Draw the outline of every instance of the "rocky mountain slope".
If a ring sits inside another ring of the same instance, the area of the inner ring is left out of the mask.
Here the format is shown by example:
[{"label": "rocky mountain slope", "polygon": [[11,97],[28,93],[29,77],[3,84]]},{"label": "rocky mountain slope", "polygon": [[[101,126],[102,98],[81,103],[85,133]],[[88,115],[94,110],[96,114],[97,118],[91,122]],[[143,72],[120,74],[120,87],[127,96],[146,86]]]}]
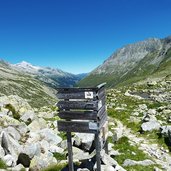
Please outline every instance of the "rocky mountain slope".
[{"label": "rocky mountain slope", "polygon": [[3,61],[4,60],[0,60],[0,95],[18,95],[23,98],[28,100],[29,103],[34,107],[40,107],[45,105],[52,104],[57,100],[56,97],[56,88],[59,87],[70,87],[72,86],[78,81],[86,75],[87,74],[72,75],[74,74],[67,73],[61,70],[47,67],[44,67],[34,66],[26,62],[23,62],[16,64],[13,65]]},{"label": "rocky mountain slope", "polygon": [[23,61],[23,62],[16,64],[15,64],[11,66],[18,70],[24,72],[33,76],[37,79],[43,82],[49,86],[54,88],[61,87],[71,87],[77,83],[80,80],[87,75],[85,74],[80,74],[76,75],[69,73],[63,71],[59,69],[49,68],[51,67],[45,67],[35,66],[27,62]]},{"label": "rocky mountain slope", "polygon": [[140,42],[133,44],[127,45],[113,53],[104,63],[91,72],[89,75],[78,83],[79,86],[93,86],[98,84],[102,82],[107,82],[107,87],[111,87],[133,83],[142,80],[146,79],[148,77],[161,77],[169,75],[171,70],[171,36],[166,38],[162,39],[153,38]]},{"label": "rocky mountain slope", "polygon": [[[114,89],[108,89],[106,98],[109,124],[108,139],[109,143],[108,147],[110,154],[106,154],[102,149],[101,153],[102,171],[137,171],[141,170],[150,171],[169,171],[171,163],[171,105],[171,78],[167,77],[167,78],[154,81],[150,81]],[[34,109],[28,104],[26,100],[14,95],[0,97],[0,169],[16,171],[22,170],[20,169],[49,171],[53,170],[62,171],[68,170],[66,134],[58,131],[56,122],[59,118],[57,115],[57,108],[54,106],[50,108],[48,107],[44,107],[40,109]],[[90,134],[72,133],[73,149],[73,154],[75,170],[80,171],[96,171],[95,158],[94,134]]]},{"label": "rocky mountain slope", "polygon": [[9,64],[5,62],[1,61],[0,62],[0,94],[1,96],[6,95],[18,95],[23,98],[28,100],[29,103],[34,107],[40,107],[44,105],[48,105],[55,101],[56,97],[54,94],[55,94],[55,90],[47,86],[43,83],[36,79],[30,75],[23,72],[17,70]]}]

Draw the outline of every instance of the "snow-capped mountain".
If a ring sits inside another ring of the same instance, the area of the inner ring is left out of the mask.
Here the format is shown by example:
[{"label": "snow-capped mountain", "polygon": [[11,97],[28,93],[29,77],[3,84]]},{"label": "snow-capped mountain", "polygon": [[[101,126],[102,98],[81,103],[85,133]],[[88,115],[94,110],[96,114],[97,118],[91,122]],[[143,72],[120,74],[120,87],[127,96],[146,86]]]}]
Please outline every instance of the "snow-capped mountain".
[{"label": "snow-capped mountain", "polygon": [[30,74],[36,78],[42,81],[50,86],[54,88],[61,87],[71,87],[77,82],[82,79],[85,75],[76,75],[66,72],[63,71],[59,69],[49,67],[45,67],[35,66],[25,61],[20,62],[22,63],[12,64],[10,65],[16,69],[16,70],[24,72]]},{"label": "snow-capped mountain", "polygon": [[82,74],[76,75],[65,72],[59,69],[54,69],[49,67],[45,67],[35,66],[29,63],[24,61],[20,63],[16,64],[11,64],[7,62],[0,59],[0,96],[5,95],[18,95],[23,98],[28,100],[29,103],[34,107],[39,107],[42,105],[46,105],[54,103],[57,99],[56,98],[56,88],[61,87],[71,87],[78,81],[86,75]]}]

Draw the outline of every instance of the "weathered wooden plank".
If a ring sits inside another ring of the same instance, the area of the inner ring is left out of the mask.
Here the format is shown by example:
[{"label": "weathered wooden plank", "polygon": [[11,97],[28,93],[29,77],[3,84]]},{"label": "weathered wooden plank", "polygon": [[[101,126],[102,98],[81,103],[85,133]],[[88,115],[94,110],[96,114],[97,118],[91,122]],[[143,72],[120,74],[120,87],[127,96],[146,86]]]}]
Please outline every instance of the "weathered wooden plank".
[{"label": "weathered wooden plank", "polygon": [[80,92],[91,91],[95,91],[96,92],[104,87],[106,83],[103,83],[101,84],[96,87],[81,88],[80,87],[68,88],[57,88],[58,93],[62,93],[71,92],[69,93]]},{"label": "weathered wooden plank", "polygon": [[98,101],[91,101],[87,102],[83,101],[59,101],[57,105],[60,110],[65,109],[81,109],[94,110],[98,110]]},{"label": "weathered wooden plank", "polygon": [[57,93],[58,100],[59,99],[95,99],[93,100],[97,99],[96,94],[96,92],[94,91],[84,91],[82,92],[65,92]]},{"label": "weathered wooden plank", "polygon": [[71,119],[78,120],[95,120],[99,119],[97,117],[97,111],[59,111],[59,112],[58,116],[62,119],[69,119],[73,120]]},{"label": "weathered wooden plank", "polygon": [[89,111],[59,111],[58,115],[61,119],[72,120],[72,119],[77,120],[91,120],[98,121],[102,118],[104,114],[106,114],[105,106],[104,106],[98,111],[91,111],[93,110]]},{"label": "weathered wooden plank", "polygon": [[98,89],[99,88],[94,87],[92,88],[57,88],[58,93],[72,93],[79,92],[92,91],[96,92]]},{"label": "weathered wooden plank", "polygon": [[103,86],[101,89],[97,91],[96,97],[99,99],[102,99],[105,95],[105,88]]},{"label": "weathered wooden plank", "polygon": [[58,99],[94,99],[92,100],[101,99],[104,95],[105,97],[105,89],[103,88],[101,89],[97,92],[93,91],[89,91],[77,92],[58,92],[57,95]]},{"label": "weathered wooden plank", "polygon": [[99,128],[98,129],[98,124],[93,122],[83,122],[79,121],[81,122],[77,121],[57,121],[58,126],[58,130],[60,131],[69,132],[75,132],[90,133],[96,133]]},{"label": "weathered wooden plank", "polygon": [[105,95],[101,100],[91,101],[93,100],[89,101],[59,101],[57,105],[60,111],[61,110],[66,109],[66,110],[73,109],[78,109],[93,110],[98,110],[103,106],[105,105]]}]

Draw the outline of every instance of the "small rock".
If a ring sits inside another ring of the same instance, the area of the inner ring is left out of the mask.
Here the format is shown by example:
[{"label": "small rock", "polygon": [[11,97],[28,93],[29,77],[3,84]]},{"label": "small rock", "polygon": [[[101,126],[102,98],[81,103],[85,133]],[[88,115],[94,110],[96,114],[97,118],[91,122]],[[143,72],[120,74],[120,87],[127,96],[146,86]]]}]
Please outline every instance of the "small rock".
[{"label": "small rock", "polygon": [[12,167],[16,165],[16,162],[12,155],[8,154],[7,155],[3,157],[3,161],[5,162],[7,166]]},{"label": "small rock", "polygon": [[81,168],[77,169],[77,171],[91,171],[89,169],[85,168]]},{"label": "small rock", "polygon": [[38,115],[39,118],[53,118],[55,114],[52,112],[39,112]]},{"label": "small rock", "polygon": [[146,104],[140,104],[139,107],[141,110],[147,110],[148,109]]},{"label": "small rock", "polygon": [[67,140],[63,140],[63,141],[59,143],[59,147],[60,147],[65,150],[67,149]]},{"label": "small rock", "polygon": [[20,119],[25,122],[30,122],[34,120],[35,118],[35,113],[32,111],[28,111],[26,112],[22,115]]},{"label": "small rock", "polygon": [[165,115],[171,114],[171,110],[170,109],[166,109],[161,112]]},{"label": "small rock", "polygon": [[50,145],[49,151],[53,153],[57,153],[55,152],[62,154],[63,154],[64,151],[65,150],[57,146],[53,145],[51,147]]},{"label": "small rock", "polygon": [[18,171],[25,170],[25,167],[21,164],[20,164],[16,165],[16,166],[11,168],[10,170],[13,171]]},{"label": "small rock", "polygon": [[147,83],[148,86],[153,86],[157,85],[157,82],[156,81],[152,81],[152,80],[148,82]]},{"label": "small rock", "polygon": [[109,165],[101,165],[101,171],[117,171],[114,169],[115,168]]},{"label": "small rock", "polygon": [[154,109],[150,109],[146,112],[150,115],[156,115],[157,111]]}]

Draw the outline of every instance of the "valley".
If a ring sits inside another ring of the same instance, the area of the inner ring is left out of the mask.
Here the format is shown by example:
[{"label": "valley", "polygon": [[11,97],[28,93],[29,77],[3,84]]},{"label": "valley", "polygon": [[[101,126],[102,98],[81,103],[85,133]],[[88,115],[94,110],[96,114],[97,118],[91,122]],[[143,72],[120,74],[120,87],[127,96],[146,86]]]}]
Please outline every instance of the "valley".
[{"label": "valley", "polygon": [[[106,82],[106,102],[109,125],[108,137],[109,145],[109,154],[105,154],[103,149],[101,155],[102,171],[170,171],[171,169],[171,36],[163,39],[153,38],[125,46],[115,52],[101,65],[88,74],[74,75],[54,68],[34,66],[26,62],[22,62],[18,64],[10,64],[0,60],[0,165],[0,169],[4,170],[20,171],[22,170],[63,171],[67,170],[67,155],[66,134],[57,130],[58,110],[56,106],[57,99],[56,94],[58,87],[70,87],[74,86],[85,87],[90,87],[98,85],[99,83]],[[94,134],[88,134],[72,133],[74,165],[76,171],[93,171],[95,168]]]}]

